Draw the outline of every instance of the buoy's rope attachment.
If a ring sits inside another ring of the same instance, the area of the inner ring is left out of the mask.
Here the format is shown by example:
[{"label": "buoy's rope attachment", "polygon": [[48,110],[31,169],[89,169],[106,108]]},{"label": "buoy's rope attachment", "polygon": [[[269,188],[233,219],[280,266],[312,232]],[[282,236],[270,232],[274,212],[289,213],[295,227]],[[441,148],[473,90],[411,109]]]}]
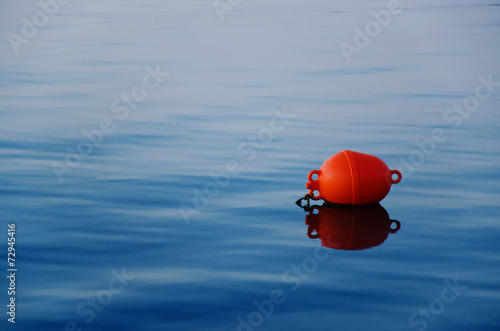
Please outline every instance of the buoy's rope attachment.
[{"label": "buoy's rope attachment", "polygon": [[[305,211],[309,211],[308,210],[310,206],[310,199],[312,196],[313,195],[306,194],[305,196],[297,200],[296,203],[299,207],[304,208]],[[302,201],[305,200],[306,200],[306,205],[304,206],[302,205]]]}]

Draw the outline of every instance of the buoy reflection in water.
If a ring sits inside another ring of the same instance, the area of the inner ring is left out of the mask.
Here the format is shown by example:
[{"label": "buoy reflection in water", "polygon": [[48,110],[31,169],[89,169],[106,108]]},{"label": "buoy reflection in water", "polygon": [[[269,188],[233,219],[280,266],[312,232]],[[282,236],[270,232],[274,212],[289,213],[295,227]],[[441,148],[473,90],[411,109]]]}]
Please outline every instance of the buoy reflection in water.
[{"label": "buoy reflection in water", "polygon": [[401,225],[399,221],[395,220],[391,220],[387,212],[380,204],[358,207],[335,207],[328,204],[320,206],[311,206],[308,210],[308,214],[306,215],[305,222],[308,227],[307,235],[313,239],[320,238],[322,246],[332,248],[346,250],[360,250],[370,248],[381,245],[387,238],[390,233],[395,233],[400,229]]}]

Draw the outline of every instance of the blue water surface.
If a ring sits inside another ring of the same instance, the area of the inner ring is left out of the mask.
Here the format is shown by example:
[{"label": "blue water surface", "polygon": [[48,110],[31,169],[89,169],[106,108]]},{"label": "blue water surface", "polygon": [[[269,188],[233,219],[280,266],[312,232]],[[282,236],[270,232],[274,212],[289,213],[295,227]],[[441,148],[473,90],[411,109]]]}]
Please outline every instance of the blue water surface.
[{"label": "blue water surface", "polygon": [[[208,1],[83,1],[28,1],[0,3],[0,196],[0,227],[2,330],[500,330],[500,174],[499,117],[500,101],[500,4],[497,0],[419,1]],[[304,194],[308,171],[319,168],[329,156],[345,149],[376,155],[405,177],[373,211],[319,209],[318,215],[298,207],[294,202]],[[15,296],[8,294],[8,224],[15,224]],[[322,231],[327,224],[337,224],[330,244],[307,237]],[[15,320],[8,314],[10,298],[15,297]],[[320,219],[320,231],[310,224]]]}]

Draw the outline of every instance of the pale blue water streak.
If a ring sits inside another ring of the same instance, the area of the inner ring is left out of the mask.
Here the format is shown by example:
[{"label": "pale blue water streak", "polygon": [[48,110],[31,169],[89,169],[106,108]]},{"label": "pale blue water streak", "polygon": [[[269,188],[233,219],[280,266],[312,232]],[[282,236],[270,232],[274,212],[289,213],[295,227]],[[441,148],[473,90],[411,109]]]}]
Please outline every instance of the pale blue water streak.
[{"label": "pale blue water streak", "polygon": [[[493,1],[406,1],[401,12],[348,63],[339,48],[340,42],[354,43],[355,29],[374,19],[369,12],[385,9],[388,2],[244,1],[220,21],[210,1],[70,1],[15,55],[7,36],[9,32],[21,33],[23,15],[30,19],[40,8],[36,1],[0,4],[1,29],[0,211],[2,220],[0,251],[6,259],[7,223],[17,223],[17,315],[15,328],[2,314],[1,329],[38,330],[62,330],[72,320],[85,330],[237,330],[239,316],[245,321],[274,290],[281,290],[286,299],[253,330],[417,330],[425,324],[429,330],[494,330],[500,328],[499,187],[499,90],[495,91],[456,128],[442,117],[449,108],[475,93],[481,75],[499,81],[499,4]],[[400,168],[406,176],[381,203],[392,219],[400,220],[402,229],[389,235],[382,245],[361,251],[334,250],[297,284],[283,276],[312,257],[320,242],[306,237],[305,213],[293,203],[304,194],[308,171],[319,168],[327,157],[345,148],[382,157],[391,169]],[[116,128],[59,182],[52,163],[66,164],[67,148],[76,149],[86,130],[98,129],[101,119],[110,119]],[[231,160],[243,168],[187,225],[178,208],[193,205],[194,191],[214,182],[209,174],[223,171]],[[171,74],[123,119],[111,109],[113,101],[142,83],[148,69],[158,66]],[[124,269],[132,278],[88,324],[89,309],[77,311],[79,306],[108,288],[114,271]],[[269,127],[273,109],[297,115],[249,161],[248,139]],[[441,298],[445,280],[455,281],[467,288],[430,321],[418,314],[410,325],[411,314]],[[442,129],[448,137],[418,164],[409,158],[419,150],[414,140],[430,139],[434,129]],[[7,304],[7,279],[1,278],[2,303]],[[401,163],[403,159],[414,165],[411,172]]]}]

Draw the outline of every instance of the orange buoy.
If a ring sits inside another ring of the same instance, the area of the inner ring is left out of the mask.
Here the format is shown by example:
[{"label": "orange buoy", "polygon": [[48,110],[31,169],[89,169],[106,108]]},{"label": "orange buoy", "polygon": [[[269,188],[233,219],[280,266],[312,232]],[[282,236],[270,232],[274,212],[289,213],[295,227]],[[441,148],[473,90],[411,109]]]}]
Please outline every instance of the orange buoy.
[{"label": "orange buoy", "polygon": [[387,212],[380,204],[358,207],[342,207],[312,206],[305,218],[305,222],[308,226],[307,237],[314,239],[319,238],[323,247],[346,250],[358,250],[365,249],[381,245],[386,240],[390,233],[395,233],[400,229],[401,225],[399,221],[395,220],[391,220]]},{"label": "orange buoy", "polygon": [[[398,170],[390,170],[386,164],[380,159],[374,156],[353,151],[345,150],[333,155],[325,161],[319,170],[312,170],[308,175],[308,182],[305,187],[309,190],[309,196],[314,200],[323,199],[332,203],[350,205],[364,205],[377,203],[381,201],[388,193],[392,184],[400,183],[402,176]],[[396,179],[391,178],[394,174],[398,175]],[[316,190],[319,194],[314,194]],[[316,174],[317,178],[313,179]]]}]

